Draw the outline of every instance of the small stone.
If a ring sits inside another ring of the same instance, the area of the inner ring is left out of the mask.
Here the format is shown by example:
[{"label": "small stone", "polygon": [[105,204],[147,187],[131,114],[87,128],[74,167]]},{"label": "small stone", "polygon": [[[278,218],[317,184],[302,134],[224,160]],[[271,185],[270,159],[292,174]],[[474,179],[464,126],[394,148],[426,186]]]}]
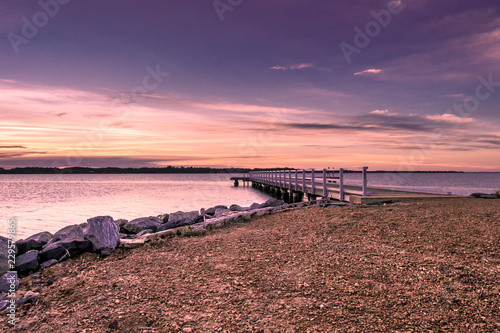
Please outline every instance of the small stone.
[{"label": "small stone", "polygon": [[40,264],[40,267],[42,270],[51,266],[59,262],[57,261],[59,260],[53,259],[46,261]]},{"label": "small stone", "polygon": [[10,301],[8,300],[3,300],[1,301],[0,302],[0,311],[3,311],[10,303]]},{"label": "small stone", "polygon": [[113,329],[118,329],[119,327],[119,323],[117,319],[112,320],[109,324],[108,327],[108,328]]},{"label": "small stone", "polygon": [[108,256],[111,255],[111,254],[113,250],[110,248],[104,248],[99,251],[100,256],[103,257],[103,258]]}]

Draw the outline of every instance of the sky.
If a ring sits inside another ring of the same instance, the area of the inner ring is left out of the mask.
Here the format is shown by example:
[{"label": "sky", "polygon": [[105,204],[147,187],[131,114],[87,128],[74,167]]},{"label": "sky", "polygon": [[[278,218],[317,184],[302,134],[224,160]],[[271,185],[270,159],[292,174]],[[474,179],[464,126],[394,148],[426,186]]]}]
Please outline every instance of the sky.
[{"label": "sky", "polygon": [[345,168],[368,166],[370,170],[421,170],[500,171],[500,3],[496,0],[265,0],[100,1],[94,0],[0,0],[0,116],[0,167],[160,167],[167,166]]}]

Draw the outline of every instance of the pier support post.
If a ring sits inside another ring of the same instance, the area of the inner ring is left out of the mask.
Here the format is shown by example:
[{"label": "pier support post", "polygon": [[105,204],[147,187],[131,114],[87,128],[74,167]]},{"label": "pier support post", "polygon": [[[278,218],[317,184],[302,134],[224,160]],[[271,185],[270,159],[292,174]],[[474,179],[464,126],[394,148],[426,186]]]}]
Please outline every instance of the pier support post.
[{"label": "pier support post", "polygon": [[298,192],[298,191],[293,193],[293,203],[297,203],[302,202],[303,198],[303,192]]},{"label": "pier support post", "polygon": [[368,194],[368,187],[367,182],[368,184],[367,175],[367,171],[368,167],[363,167],[362,176],[362,181],[363,187],[362,192],[363,190],[363,196],[367,196]]},{"label": "pier support post", "polygon": [[238,180],[235,180],[234,183],[234,187],[238,187],[239,185],[239,184]]},{"label": "pier support post", "polygon": [[282,200],[286,203],[289,203],[290,198],[289,193],[288,191],[284,190],[283,192],[283,196]]}]

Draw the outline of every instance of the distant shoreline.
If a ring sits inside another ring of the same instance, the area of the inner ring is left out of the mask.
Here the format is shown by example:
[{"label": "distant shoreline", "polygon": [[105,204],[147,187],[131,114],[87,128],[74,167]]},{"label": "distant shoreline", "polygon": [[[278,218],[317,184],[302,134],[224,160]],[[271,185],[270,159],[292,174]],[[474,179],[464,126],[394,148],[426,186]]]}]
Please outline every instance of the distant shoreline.
[{"label": "distant shoreline", "polygon": [[[56,168],[34,167],[28,167],[5,169],[0,167],[0,174],[221,174],[225,173],[230,174],[247,173],[251,171],[262,171],[280,169],[295,170],[292,168],[256,168],[252,169],[246,168],[220,168],[198,167],[169,167],[160,168],[150,168],[146,167],[140,168],[127,168],[109,167],[101,168],[79,167]],[[379,170],[370,171],[369,169],[368,173],[400,173],[404,174],[419,173],[469,173],[462,171],[405,171]],[[344,170],[345,173],[357,173],[362,172],[357,170]],[[489,172],[481,171],[471,173],[483,173],[500,172],[500,171],[491,171]]]}]

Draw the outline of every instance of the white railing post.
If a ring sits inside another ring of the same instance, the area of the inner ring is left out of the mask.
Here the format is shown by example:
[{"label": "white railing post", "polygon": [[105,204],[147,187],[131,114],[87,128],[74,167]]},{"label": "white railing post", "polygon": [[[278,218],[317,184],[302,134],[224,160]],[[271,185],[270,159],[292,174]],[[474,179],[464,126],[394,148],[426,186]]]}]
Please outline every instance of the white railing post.
[{"label": "white railing post", "polygon": [[344,190],[343,173],[344,169],[342,168],[340,168],[339,171],[339,192],[340,196],[339,199],[340,201],[344,201]]},{"label": "white railing post", "polygon": [[311,179],[312,183],[312,194],[315,195],[315,171],[316,170],[312,169]]},{"label": "white railing post", "polygon": [[282,187],[282,179],[281,174],[282,176],[282,170],[279,170],[279,187]]},{"label": "white railing post", "polygon": [[295,173],[295,191],[298,192],[298,171],[296,168]]},{"label": "white railing post", "polygon": [[304,194],[307,193],[306,190],[306,173],[304,169],[302,171],[302,191]]},{"label": "white railing post", "polygon": [[291,193],[292,189],[292,176],[291,178],[292,171],[290,170],[288,171],[289,177],[289,190]]},{"label": "white railing post", "polygon": [[367,196],[368,192],[368,188],[367,171],[368,167],[363,167],[362,175],[363,185],[363,196]]},{"label": "white railing post", "polygon": [[323,169],[323,198],[326,199],[327,199],[328,192],[327,189],[327,170],[325,169]]}]

